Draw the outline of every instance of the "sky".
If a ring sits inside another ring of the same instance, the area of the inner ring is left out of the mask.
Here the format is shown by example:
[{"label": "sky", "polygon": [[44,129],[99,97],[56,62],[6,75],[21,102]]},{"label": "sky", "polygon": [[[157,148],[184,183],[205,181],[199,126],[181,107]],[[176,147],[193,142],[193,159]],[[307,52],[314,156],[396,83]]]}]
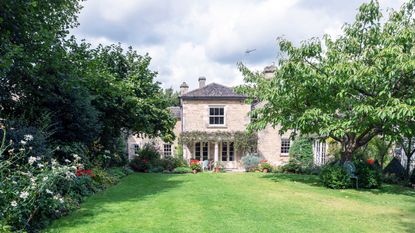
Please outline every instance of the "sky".
[{"label": "sky", "polygon": [[[87,0],[83,5],[79,18],[80,25],[71,32],[79,39],[84,39],[93,45],[120,43],[126,48],[130,46],[140,54],[148,53],[152,60],[150,68],[158,73],[156,80],[160,82],[163,88],[173,87],[177,91],[181,83],[186,82],[193,89],[198,87],[198,77],[205,76],[208,83],[214,82],[229,86],[235,86],[243,83],[243,77],[237,67],[237,62],[242,62],[252,70],[261,70],[266,66],[278,61],[278,48],[276,42],[277,37],[283,37],[296,43],[314,37],[322,37],[325,33],[333,36],[340,35],[343,23],[352,23],[358,8],[365,0],[156,0]],[[387,10],[392,8],[398,9],[405,0],[379,0],[382,9]],[[255,50],[246,54],[247,50]]]}]

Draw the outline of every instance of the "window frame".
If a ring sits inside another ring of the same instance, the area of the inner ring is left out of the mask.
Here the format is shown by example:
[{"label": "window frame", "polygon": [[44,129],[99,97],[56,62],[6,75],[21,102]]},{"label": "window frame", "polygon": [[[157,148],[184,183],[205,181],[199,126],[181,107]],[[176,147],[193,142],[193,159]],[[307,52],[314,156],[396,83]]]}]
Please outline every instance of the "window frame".
[{"label": "window frame", "polygon": [[[196,160],[203,161],[206,159],[203,158],[204,152],[208,153],[205,155],[207,156],[206,160],[210,160],[209,147],[210,147],[209,142],[195,142],[194,144],[194,148],[193,152],[194,152],[192,157]],[[197,149],[196,151],[198,145],[199,149],[198,153],[196,153]],[[206,151],[204,151],[204,148],[206,148]],[[197,159],[197,156],[199,156],[199,159]],[[207,144],[204,144],[205,143]]]},{"label": "window frame", "polygon": [[[208,123],[209,127],[225,127],[226,125],[226,109],[225,105],[209,105],[208,108]],[[211,109],[223,109],[223,114],[221,115],[211,115]],[[211,118],[223,118],[223,124],[219,124],[211,123]]]},{"label": "window frame", "polygon": [[[233,142],[221,142],[221,148],[220,161],[225,162],[231,162],[235,161],[235,143]],[[224,151],[224,144],[226,144],[226,148]],[[226,157],[226,160],[223,160],[224,157]]]},{"label": "window frame", "polygon": [[[163,155],[166,156],[172,156],[172,144],[168,143],[164,143],[166,144],[163,144]],[[167,149],[169,150],[166,150],[166,145],[168,147]]]},{"label": "window frame", "polygon": [[135,155],[136,153],[136,156],[141,148],[139,144],[138,143],[134,143],[133,146],[133,150]]},{"label": "window frame", "polygon": [[[289,152],[291,145],[291,140],[288,138],[281,138],[280,151],[281,156],[289,156]],[[288,141],[288,146],[286,144]],[[288,147],[288,149],[286,148]]]}]

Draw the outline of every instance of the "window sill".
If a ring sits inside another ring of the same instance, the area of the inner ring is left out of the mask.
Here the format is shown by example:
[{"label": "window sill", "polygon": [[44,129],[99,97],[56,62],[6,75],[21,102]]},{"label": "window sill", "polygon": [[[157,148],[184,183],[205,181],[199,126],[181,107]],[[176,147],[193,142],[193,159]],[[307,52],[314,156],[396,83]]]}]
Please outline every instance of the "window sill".
[{"label": "window sill", "polygon": [[227,128],[227,126],[225,125],[208,125],[207,128]]},{"label": "window sill", "polygon": [[289,157],[289,154],[287,153],[282,153],[281,152],[280,157]]}]

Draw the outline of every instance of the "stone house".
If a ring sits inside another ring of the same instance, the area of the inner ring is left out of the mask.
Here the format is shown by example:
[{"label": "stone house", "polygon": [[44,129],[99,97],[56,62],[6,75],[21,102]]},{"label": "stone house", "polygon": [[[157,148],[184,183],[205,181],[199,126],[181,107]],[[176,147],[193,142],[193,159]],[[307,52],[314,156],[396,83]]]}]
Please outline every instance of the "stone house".
[{"label": "stone house", "polygon": [[[188,85],[184,82],[180,87],[180,91],[181,107],[171,107],[170,110],[177,120],[174,132],[176,136],[176,140],[172,143],[167,143],[158,138],[154,139],[143,137],[131,136],[128,140],[130,158],[135,155],[135,150],[149,142],[155,143],[163,156],[170,156],[175,154],[179,144],[177,137],[192,134],[192,132],[202,132],[204,137],[196,138],[190,143],[183,144],[183,157],[188,160],[194,159],[201,160],[222,161],[226,169],[238,169],[242,168],[241,159],[245,152],[238,147],[239,143],[235,141],[235,135],[244,133],[248,124],[250,123],[250,118],[248,114],[254,106],[246,103],[246,96],[235,93],[233,89],[216,83],[211,83],[206,85],[206,77],[199,77],[199,88],[191,91],[188,90]],[[283,134],[279,134],[279,127],[273,128],[268,125],[265,129],[257,133],[257,143],[256,152],[273,165],[280,165],[289,161],[288,152],[292,142],[290,138],[291,131]],[[326,157],[326,145],[324,142],[314,141],[313,148],[316,164],[324,164]],[[272,75],[275,70],[275,66],[269,66],[264,69],[264,73],[265,77]]]}]

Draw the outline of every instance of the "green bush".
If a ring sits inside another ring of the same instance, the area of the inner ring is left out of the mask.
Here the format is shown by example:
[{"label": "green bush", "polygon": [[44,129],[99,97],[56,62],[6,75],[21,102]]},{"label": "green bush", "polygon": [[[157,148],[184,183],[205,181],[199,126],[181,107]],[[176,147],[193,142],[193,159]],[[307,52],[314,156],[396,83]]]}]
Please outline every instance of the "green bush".
[{"label": "green bush", "polygon": [[289,163],[283,167],[283,171],[284,170],[288,172],[299,173],[307,173],[309,169],[313,166],[313,158],[312,144],[310,140],[311,139],[301,137],[295,140],[294,140],[293,144],[290,149],[289,153],[290,159],[289,158]]},{"label": "green bush", "polygon": [[182,174],[187,173],[191,173],[192,171],[193,170],[189,167],[178,167],[174,169],[173,168],[173,173]]},{"label": "green bush", "polygon": [[154,166],[156,167],[151,167],[149,170],[150,173],[160,173],[166,170],[162,169],[164,168],[160,166]]},{"label": "green bush", "polygon": [[268,169],[268,171],[272,171],[272,167],[271,164],[270,164],[266,162],[262,163],[261,164],[262,171],[264,169]]},{"label": "green bush", "polygon": [[258,154],[252,153],[253,154],[248,154],[241,159],[243,166],[244,167],[246,171],[253,171],[257,168],[258,164],[260,164],[261,159]]},{"label": "green bush", "polygon": [[185,161],[181,158],[173,157],[169,156],[163,157],[165,158],[160,159],[157,165],[163,168],[163,170],[165,170],[172,171],[174,168],[182,166],[186,166],[187,165],[186,161]]},{"label": "green bush", "polygon": [[157,163],[160,159],[160,157],[161,157],[159,152],[155,145],[151,143],[146,143],[138,152],[138,157],[141,159],[149,162],[150,166],[153,165],[157,165]]},{"label": "green bush", "polygon": [[100,185],[101,185],[105,188],[109,187],[109,186],[113,185],[119,181],[119,179],[114,176],[111,175],[106,171],[100,168],[95,168],[93,169],[92,169],[94,176],[93,174],[92,179]]},{"label": "green bush", "polygon": [[355,161],[356,170],[356,174],[358,178],[359,187],[364,188],[377,188],[381,186],[382,182],[382,177],[381,168],[376,164],[370,164],[366,161]]},{"label": "green bush", "polygon": [[151,167],[149,162],[147,161],[149,160],[142,159],[142,158],[138,156],[134,158],[129,162],[129,164],[130,168],[136,172],[144,172],[148,171]]},{"label": "green bush", "polygon": [[201,166],[199,163],[192,163],[190,166],[191,170],[195,170],[200,171],[202,167]]},{"label": "green bush", "polygon": [[350,186],[350,177],[340,164],[328,164],[323,167],[320,173],[320,178],[323,184],[327,187],[335,189],[342,189],[346,188]]}]

